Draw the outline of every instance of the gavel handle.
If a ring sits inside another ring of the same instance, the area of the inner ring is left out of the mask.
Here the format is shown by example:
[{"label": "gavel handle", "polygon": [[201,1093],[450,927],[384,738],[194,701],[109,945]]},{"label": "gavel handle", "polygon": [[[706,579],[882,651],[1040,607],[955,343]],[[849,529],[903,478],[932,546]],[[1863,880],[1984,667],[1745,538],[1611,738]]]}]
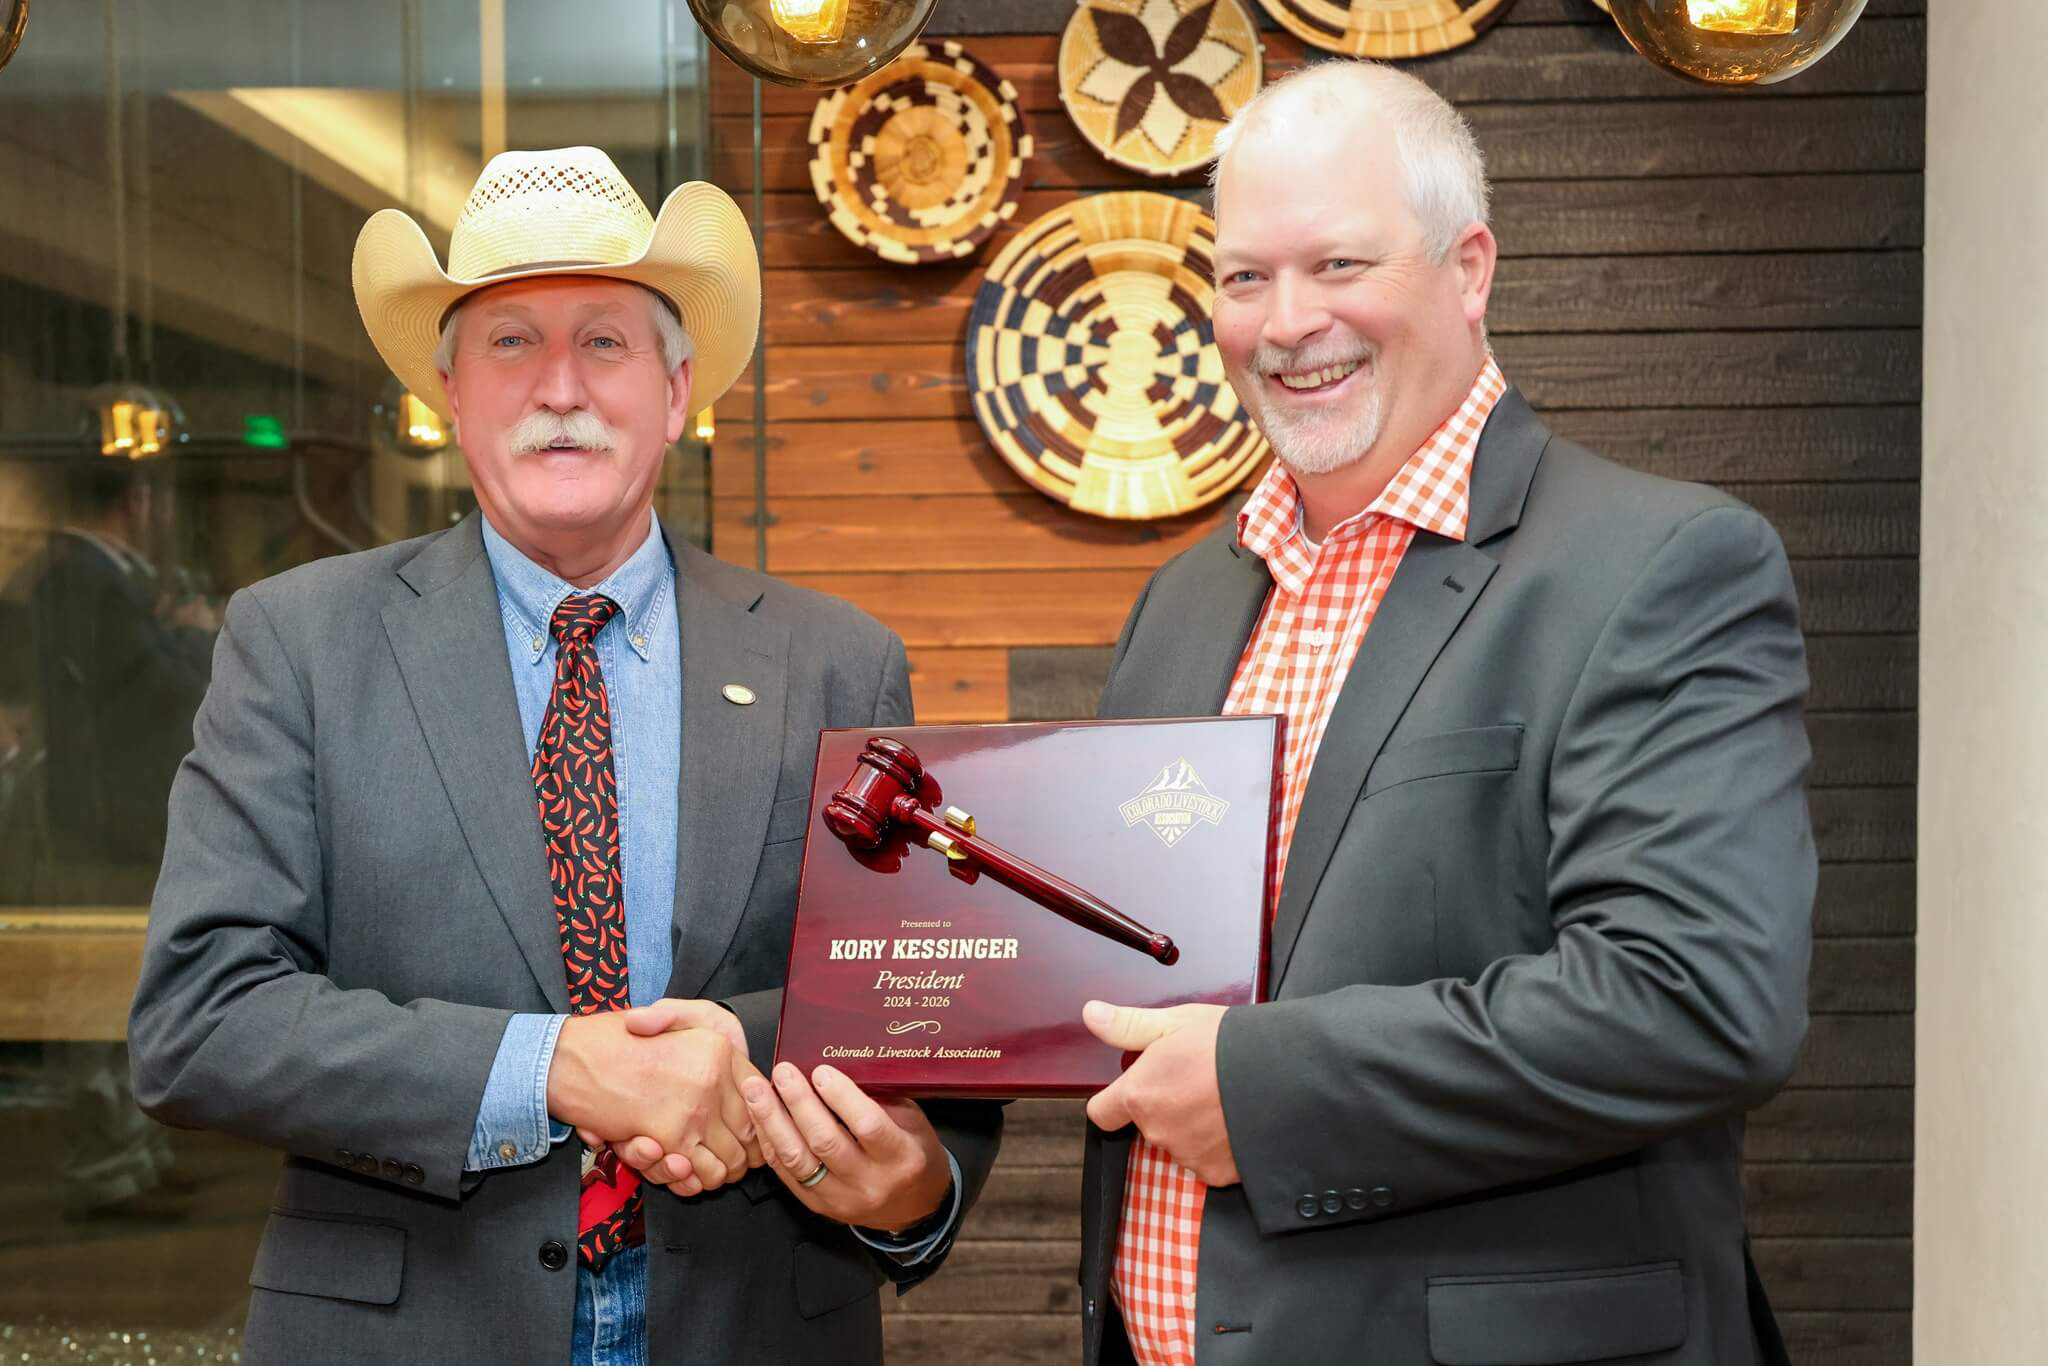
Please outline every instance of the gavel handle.
[{"label": "gavel handle", "polygon": [[1086,891],[974,835],[970,835],[934,816],[907,794],[892,799],[892,818],[928,834],[940,833],[1006,885],[1073,922],[1168,965],[1178,960],[1178,948],[1167,934],[1154,932]]}]

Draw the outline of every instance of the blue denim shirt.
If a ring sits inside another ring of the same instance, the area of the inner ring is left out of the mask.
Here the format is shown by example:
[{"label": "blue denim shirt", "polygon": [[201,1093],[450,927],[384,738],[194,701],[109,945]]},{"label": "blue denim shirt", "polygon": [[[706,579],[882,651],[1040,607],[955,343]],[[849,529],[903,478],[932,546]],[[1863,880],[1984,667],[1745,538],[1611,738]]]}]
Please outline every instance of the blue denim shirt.
[{"label": "blue denim shirt", "polygon": [[[618,795],[630,999],[636,1007],[661,998],[671,972],[678,820],[681,665],[673,560],[651,511],[648,535],[636,552],[608,578],[589,589],[578,589],[525,557],[482,517],[482,535],[498,591],[514,685],[530,764],[554,681],[556,645],[548,625],[558,604],[574,593],[595,592],[614,600],[620,610],[594,638],[610,706],[615,785]],[[478,1173],[536,1162],[571,1133],[569,1126],[551,1120],[546,1111],[546,1080],[564,1015],[515,1014],[507,1025],[486,1086],[464,1167]],[[873,1245],[913,1263],[939,1243],[944,1231],[911,1247],[861,1235]],[[955,1195],[949,1227],[959,1216],[961,1173],[949,1153]]]}]

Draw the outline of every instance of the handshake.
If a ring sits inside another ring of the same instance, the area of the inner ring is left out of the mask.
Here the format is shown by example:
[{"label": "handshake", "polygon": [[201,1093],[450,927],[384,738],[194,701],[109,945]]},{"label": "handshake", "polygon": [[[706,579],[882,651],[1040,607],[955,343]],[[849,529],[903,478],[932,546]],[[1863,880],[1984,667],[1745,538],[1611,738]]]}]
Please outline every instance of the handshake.
[{"label": "handshake", "polygon": [[547,1111],[594,1148],[608,1146],[645,1181],[689,1198],[737,1181],[753,1168],[766,1164],[796,1199],[821,1216],[886,1232],[900,1232],[937,1212],[948,1197],[951,1179],[949,1158],[923,1110],[912,1100],[875,1100],[831,1066],[820,1066],[808,1078],[787,1062],[766,1077],[750,1060],[739,1018],[713,1001],[669,999],[631,1010],[570,1017],[562,1026],[547,1080]]}]

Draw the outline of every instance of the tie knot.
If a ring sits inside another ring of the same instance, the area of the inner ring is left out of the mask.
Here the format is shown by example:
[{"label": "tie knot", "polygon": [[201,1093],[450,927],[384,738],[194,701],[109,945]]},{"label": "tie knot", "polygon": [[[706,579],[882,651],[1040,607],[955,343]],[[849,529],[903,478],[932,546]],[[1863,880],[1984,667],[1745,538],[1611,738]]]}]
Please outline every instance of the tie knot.
[{"label": "tie knot", "polygon": [[556,608],[551,621],[551,631],[558,643],[564,646],[589,642],[618,611],[618,603],[598,593],[566,597]]}]

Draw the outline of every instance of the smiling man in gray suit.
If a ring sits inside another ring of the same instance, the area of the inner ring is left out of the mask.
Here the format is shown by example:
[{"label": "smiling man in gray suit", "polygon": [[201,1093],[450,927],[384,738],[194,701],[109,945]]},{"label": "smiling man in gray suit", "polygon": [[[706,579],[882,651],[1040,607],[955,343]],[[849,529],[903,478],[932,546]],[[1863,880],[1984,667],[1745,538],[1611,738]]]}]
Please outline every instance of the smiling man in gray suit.
[{"label": "smiling man in gray suit", "polygon": [[[995,1156],[999,1110],[873,1102],[828,1067],[763,1088],[754,1068],[772,1051],[818,729],[910,721],[906,657],[897,637],[847,605],[726,565],[666,533],[651,505],[666,447],[746,366],[759,320],[759,273],[748,228],[727,195],[703,183],[679,187],[654,217],[602,153],[578,148],[495,157],[453,227],[447,273],[412,220],[389,209],[366,225],[354,258],[356,295],[373,342],[406,387],[455,422],[482,512],[439,534],[297,569],[241,592],[230,602],[192,752],[179,775],[130,1033],[137,1098],[158,1119],[243,1136],[286,1154],[252,1276],[247,1361],[590,1363],[879,1361],[878,1285],[914,1283],[935,1268]],[[814,1160],[763,1167],[759,1139],[799,1115]],[[662,1186],[643,1182],[613,1148],[636,1138],[677,1156]]]},{"label": "smiling man in gray suit", "polygon": [[1774,1325],[1745,1261],[1741,1115],[1785,1082],[1802,1038],[1815,861],[1803,791],[1805,662],[1787,561],[1769,525],[1732,499],[1611,465],[1547,431],[1495,365],[1482,327],[1496,258],[1479,153],[1458,114],[1413,77],[1366,64],[1327,63],[1263,91],[1219,142],[1216,338],[1235,389],[1261,421],[1280,461],[1229,525],[1158,571],[1127,620],[1101,710],[1107,717],[1277,711],[1289,721],[1267,1003],[1151,1011],[1091,1003],[1086,1019],[1105,1042],[1143,1055],[1090,1105],[1082,1274],[1086,1360],[1093,1362],[1527,1366],[1598,1361],[1733,1366],[1783,1358]]}]

